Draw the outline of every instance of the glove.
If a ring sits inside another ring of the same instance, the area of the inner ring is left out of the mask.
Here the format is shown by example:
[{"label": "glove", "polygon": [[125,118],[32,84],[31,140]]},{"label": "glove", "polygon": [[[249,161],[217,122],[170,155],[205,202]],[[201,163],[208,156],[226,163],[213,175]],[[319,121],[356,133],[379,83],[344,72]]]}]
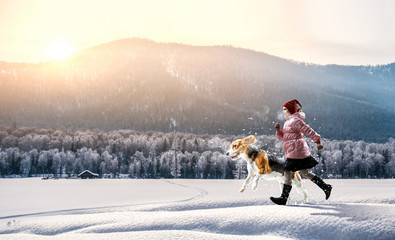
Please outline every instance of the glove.
[{"label": "glove", "polygon": [[323,149],[323,145],[320,143],[318,143],[317,146],[318,151],[321,151],[319,150]]},{"label": "glove", "polygon": [[280,124],[278,123],[276,123],[275,128],[277,132],[280,131]]}]

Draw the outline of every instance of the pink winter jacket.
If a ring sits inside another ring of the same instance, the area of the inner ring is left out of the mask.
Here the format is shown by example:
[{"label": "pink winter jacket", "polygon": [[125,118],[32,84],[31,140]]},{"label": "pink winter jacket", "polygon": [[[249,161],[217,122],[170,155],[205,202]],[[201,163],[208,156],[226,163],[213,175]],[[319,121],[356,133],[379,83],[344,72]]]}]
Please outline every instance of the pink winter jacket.
[{"label": "pink winter jacket", "polygon": [[321,139],[320,135],[315,132],[311,127],[304,123],[305,115],[303,112],[296,112],[287,118],[287,121],[284,123],[283,130],[276,132],[276,136],[283,141],[283,148],[286,154],[286,158],[297,159],[302,159],[310,156],[311,154],[308,146],[305,139],[303,138],[303,134],[305,134],[311,138],[316,144],[320,143]]}]

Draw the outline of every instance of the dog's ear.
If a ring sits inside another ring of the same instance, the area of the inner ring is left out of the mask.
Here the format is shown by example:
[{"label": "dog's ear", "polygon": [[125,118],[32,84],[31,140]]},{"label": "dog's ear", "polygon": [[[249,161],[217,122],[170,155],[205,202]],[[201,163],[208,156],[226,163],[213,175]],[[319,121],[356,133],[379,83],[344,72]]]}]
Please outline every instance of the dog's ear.
[{"label": "dog's ear", "polygon": [[246,144],[253,144],[257,142],[255,141],[257,141],[255,136],[251,135],[243,139]]}]

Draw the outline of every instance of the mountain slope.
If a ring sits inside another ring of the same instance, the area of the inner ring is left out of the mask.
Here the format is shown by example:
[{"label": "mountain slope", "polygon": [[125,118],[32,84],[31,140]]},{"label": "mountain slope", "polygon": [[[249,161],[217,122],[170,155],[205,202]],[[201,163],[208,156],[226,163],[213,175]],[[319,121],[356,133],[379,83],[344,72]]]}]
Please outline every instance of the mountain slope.
[{"label": "mountain slope", "polygon": [[0,124],[11,124],[15,121],[20,125],[43,127],[96,128],[107,130],[130,128],[138,130],[175,131],[217,134],[273,134],[274,122],[283,121],[277,117],[285,100],[296,98],[302,103],[307,116],[306,122],[326,138],[380,141],[395,136],[395,106],[392,104],[395,100],[393,92],[395,88],[395,63],[381,66],[362,66],[310,65],[290,61],[254,51],[224,46],[201,47],[169,43],[159,43],[142,39],[124,39],[83,50],[64,62],[51,62],[36,64],[22,64],[0,63]]}]

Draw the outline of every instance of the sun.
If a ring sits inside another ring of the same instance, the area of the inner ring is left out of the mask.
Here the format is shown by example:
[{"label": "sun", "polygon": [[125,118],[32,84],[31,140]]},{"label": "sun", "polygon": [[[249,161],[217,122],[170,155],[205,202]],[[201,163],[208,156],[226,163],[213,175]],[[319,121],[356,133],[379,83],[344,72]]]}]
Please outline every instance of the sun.
[{"label": "sun", "polygon": [[67,43],[63,41],[57,41],[48,46],[47,50],[48,54],[51,59],[61,60],[64,59],[70,55],[74,52],[73,48]]}]

